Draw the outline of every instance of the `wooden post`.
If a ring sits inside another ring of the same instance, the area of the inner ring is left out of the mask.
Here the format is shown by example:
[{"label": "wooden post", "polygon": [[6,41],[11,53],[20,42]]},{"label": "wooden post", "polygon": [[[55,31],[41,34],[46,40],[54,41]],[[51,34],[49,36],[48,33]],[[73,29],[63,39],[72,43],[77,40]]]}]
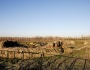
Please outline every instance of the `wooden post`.
[{"label": "wooden post", "polygon": [[3,50],[1,50],[2,57],[1,55],[2,58],[3,56]]},{"label": "wooden post", "polygon": [[3,50],[3,56],[5,59],[5,50]]},{"label": "wooden post", "polygon": [[85,70],[86,64],[86,58],[85,60],[83,70]]},{"label": "wooden post", "polygon": [[24,52],[22,50],[22,59],[24,59]]},{"label": "wooden post", "polygon": [[29,60],[30,58],[30,51],[29,53]]},{"label": "wooden post", "polygon": [[14,59],[15,57],[15,50],[14,52]]},{"label": "wooden post", "polygon": [[22,52],[19,52],[21,57],[19,58],[22,59]]},{"label": "wooden post", "polygon": [[0,51],[0,58],[1,56],[1,49]]},{"label": "wooden post", "polygon": [[33,58],[33,54],[31,52],[30,55],[31,53],[31,58]]},{"label": "wooden post", "polygon": [[44,57],[44,53],[41,53],[41,57]]},{"label": "wooden post", "polygon": [[7,58],[9,58],[9,52],[7,50]]}]

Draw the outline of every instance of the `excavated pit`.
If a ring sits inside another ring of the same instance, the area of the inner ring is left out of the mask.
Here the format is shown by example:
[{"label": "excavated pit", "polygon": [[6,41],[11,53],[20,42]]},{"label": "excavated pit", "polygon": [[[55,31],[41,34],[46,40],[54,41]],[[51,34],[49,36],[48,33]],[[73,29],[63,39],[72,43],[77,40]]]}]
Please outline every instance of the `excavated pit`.
[{"label": "excavated pit", "polygon": [[7,48],[12,47],[22,47],[26,48],[28,47],[24,45],[19,43],[16,41],[6,41],[4,42],[3,43],[3,47]]}]

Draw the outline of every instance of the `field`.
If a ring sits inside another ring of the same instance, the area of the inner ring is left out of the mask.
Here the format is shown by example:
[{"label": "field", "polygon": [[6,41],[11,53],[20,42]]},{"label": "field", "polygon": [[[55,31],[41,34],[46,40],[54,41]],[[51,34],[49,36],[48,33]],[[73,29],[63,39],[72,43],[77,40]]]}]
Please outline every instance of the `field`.
[{"label": "field", "polygon": [[[50,38],[41,38],[35,39],[37,38],[31,39],[26,39],[25,41],[25,38],[21,39],[20,38],[15,40],[15,38],[9,38],[11,39],[7,38],[6,39],[4,38],[0,38],[2,39],[0,43],[0,70],[90,70],[90,40],[88,39],[66,39]],[[8,43],[8,42],[13,44],[14,42],[14,45],[9,44],[9,46],[6,44],[4,43]]]},{"label": "field", "polygon": [[77,58],[65,56],[59,56],[61,55],[57,56],[53,56],[47,57],[37,58],[24,60],[18,59],[2,59],[1,57],[0,62],[0,70],[90,70],[90,66],[89,66],[90,64],[90,60],[86,59]]}]

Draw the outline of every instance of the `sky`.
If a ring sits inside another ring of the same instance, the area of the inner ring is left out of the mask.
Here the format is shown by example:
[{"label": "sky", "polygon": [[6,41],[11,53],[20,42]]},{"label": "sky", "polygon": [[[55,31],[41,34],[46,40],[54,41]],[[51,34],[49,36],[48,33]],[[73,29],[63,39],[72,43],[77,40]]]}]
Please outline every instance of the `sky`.
[{"label": "sky", "polygon": [[70,36],[71,37],[75,37],[85,35],[90,35],[90,0],[0,0],[0,37],[26,37],[43,36],[55,36],[66,37]]}]

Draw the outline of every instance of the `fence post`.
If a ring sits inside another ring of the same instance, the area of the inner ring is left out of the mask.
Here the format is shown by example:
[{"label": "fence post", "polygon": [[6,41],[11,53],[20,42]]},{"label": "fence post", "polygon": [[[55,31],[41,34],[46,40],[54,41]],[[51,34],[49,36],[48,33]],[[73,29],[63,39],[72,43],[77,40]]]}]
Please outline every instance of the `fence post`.
[{"label": "fence post", "polygon": [[3,50],[1,50],[2,54],[1,52],[2,55],[2,59],[3,57]]},{"label": "fence post", "polygon": [[0,58],[1,56],[1,49],[0,51]]},{"label": "fence post", "polygon": [[3,49],[3,57],[4,59],[5,52]]},{"label": "fence post", "polygon": [[24,52],[22,50],[22,59],[24,59]]},{"label": "fence post", "polygon": [[7,58],[9,58],[9,52],[7,50]]},{"label": "fence post", "polygon": [[85,60],[83,70],[85,70],[86,64],[86,58]]},{"label": "fence post", "polygon": [[29,60],[30,58],[30,51],[29,53]]},{"label": "fence post", "polygon": [[15,50],[14,52],[14,59],[15,57]]},{"label": "fence post", "polygon": [[44,53],[41,53],[41,57],[44,57]]},{"label": "fence post", "polygon": [[30,52],[30,57],[33,58],[33,54],[31,53]]}]

